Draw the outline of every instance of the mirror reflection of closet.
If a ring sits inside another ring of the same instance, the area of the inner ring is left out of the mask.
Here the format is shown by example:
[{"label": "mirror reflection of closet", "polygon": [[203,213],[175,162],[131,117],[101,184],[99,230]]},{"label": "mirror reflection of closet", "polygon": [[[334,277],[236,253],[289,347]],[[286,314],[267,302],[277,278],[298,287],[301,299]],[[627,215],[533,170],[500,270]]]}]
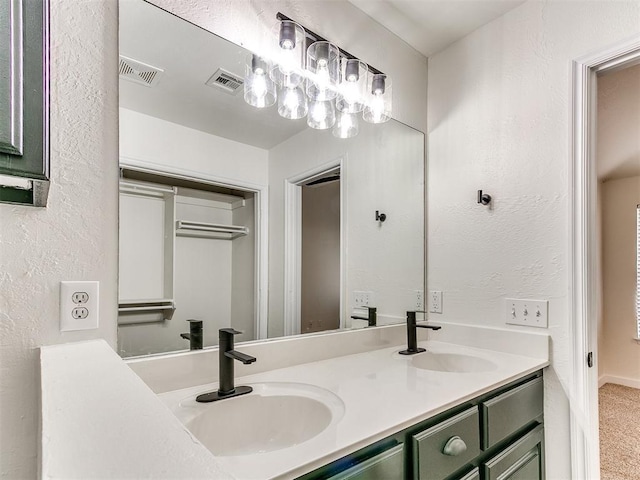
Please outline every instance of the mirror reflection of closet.
[{"label": "mirror reflection of closet", "polygon": [[242,331],[241,340],[255,339],[254,273],[255,227],[254,194],[190,181],[184,182],[169,176],[147,175],[125,169],[120,184],[120,300],[118,342],[120,355],[127,357],[186,349],[190,342],[180,335],[189,331],[188,319],[203,321],[203,346],[217,345],[217,329],[229,327]]}]

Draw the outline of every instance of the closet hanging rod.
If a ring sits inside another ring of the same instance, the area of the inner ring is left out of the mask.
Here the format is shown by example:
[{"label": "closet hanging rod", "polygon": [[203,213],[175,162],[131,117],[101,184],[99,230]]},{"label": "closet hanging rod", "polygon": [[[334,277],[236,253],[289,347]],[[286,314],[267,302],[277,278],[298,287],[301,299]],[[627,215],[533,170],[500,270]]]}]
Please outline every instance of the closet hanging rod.
[{"label": "closet hanging rod", "polygon": [[175,193],[174,187],[163,187],[150,185],[142,184],[120,180],[120,187],[127,189],[144,190],[149,191],[167,193]]},{"label": "closet hanging rod", "polygon": [[176,234],[181,235],[189,234],[187,232],[198,232],[203,234],[208,233],[216,234],[217,233],[230,235],[231,240],[232,239],[249,234],[249,229],[244,226],[229,225],[205,223],[201,222],[194,222],[178,220],[176,223]]}]

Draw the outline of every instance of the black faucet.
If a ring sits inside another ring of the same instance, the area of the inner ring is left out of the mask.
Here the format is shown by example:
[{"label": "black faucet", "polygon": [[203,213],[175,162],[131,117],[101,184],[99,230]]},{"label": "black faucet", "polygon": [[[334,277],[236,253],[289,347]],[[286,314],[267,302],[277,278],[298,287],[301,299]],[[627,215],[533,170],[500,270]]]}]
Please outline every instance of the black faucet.
[{"label": "black faucet", "polygon": [[234,360],[240,361],[244,364],[250,364],[256,361],[256,358],[234,350],[234,335],[243,333],[232,328],[224,328],[219,330],[219,388],[216,392],[212,392],[200,395],[196,397],[196,402],[206,403],[247,394],[252,391],[252,387],[246,386],[234,387]]},{"label": "black faucet", "polygon": [[190,341],[190,350],[199,350],[203,348],[203,324],[202,320],[188,319],[190,320],[186,320],[190,323],[190,333],[183,333],[179,336]]},{"label": "black faucet", "polygon": [[358,316],[352,315],[351,317],[352,319],[367,320],[368,322],[368,326],[376,326],[377,322],[377,308],[375,307],[365,307],[368,309],[368,313],[367,317]]},{"label": "black faucet", "polygon": [[416,325],[416,313],[426,313],[423,311],[407,311],[407,333],[408,349],[398,352],[403,355],[411,355],[427,351],[423,348],[417,348],[417,341],[416,328],[426,328],[434,330],[438,330],[442,328],[441,326],[431,325]]}]

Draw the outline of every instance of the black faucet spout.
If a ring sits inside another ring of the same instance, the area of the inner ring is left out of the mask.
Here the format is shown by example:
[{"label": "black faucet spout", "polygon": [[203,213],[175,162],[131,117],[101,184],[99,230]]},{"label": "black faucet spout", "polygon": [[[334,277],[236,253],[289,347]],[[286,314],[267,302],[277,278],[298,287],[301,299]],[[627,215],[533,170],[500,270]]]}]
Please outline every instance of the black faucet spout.
[{"label": "black faucet spout", "polygon": [[250,364],[255,362],[256,358],[246,354],[239,352],[235,350],[231,350],[224,353],[226,357],[227,357],[240,361],[244,364]]},{"label": "black faucet spout", "polygon": [[216,391],[200,395],[196,397],[196,402],[206,403],[246,394],[252,392],[252,387],[246,386],[235,387],[234,380],[234,361],[240,361],[244,364],[250,364],[256,361],[256,358],[238,351],[234,349],[234,335],[243,333],[232,328],[219,329],[219,389]]},{"label": "black faucet spout", "polygon": [[376,326],[377,324],[377,308],[375,307],[366,307],[367,309],[367,317],[359,316],[351,316],[352,319],[366,320],[368,322],[368,326]]},{"label": "black faucet spout", "polygon": [[403,355],[411,355],[427,351],[423,348],[419,348],[417,345],[417,328],[426,328],[434,330],[439,330],[442,326],[432,325],[416,325],[416,313],[426,313],[423,311],[407,311],[407,349],[398,352]]}]

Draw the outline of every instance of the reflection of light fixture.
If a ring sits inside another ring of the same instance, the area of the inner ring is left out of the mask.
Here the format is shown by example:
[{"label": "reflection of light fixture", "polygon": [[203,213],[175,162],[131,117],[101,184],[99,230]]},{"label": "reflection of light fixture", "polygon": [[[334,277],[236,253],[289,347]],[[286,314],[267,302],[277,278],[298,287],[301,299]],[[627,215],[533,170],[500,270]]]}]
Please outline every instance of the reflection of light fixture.
[{"label": "reflection of light fixture", "polygon": [[358,134],[358,113],[363,112],[363,119],[370,123],[382,123],[391,119],[391,80],[387,75],[359,60],[352,55],[278,12],[277,17],[279,21],[275,34],[278,40],[270,62],[263,56],[251,55],[247,62],[245,81],[245,102],[259,108],[268,107],[277,101],[279,116],[290,119],[299,119],[307,116],[307,123],[312,129],[333,129],[333,135],[339,138],[350,138]]},{"label": "reflection of light fixture", "polygon": [[280,116],[289,119],[299,119],[304,117],[307,115],[308,107],[307,99],[301,86],[296,87],[283,87],[280,92],[278,99],[278,112]]},{"label": "reflection of light fixture", "polygon": [[309,105],[309,110],[307,118],[307,124],[312,128],[321,130],[331,128],[334,124],[336,120],[334,103],[329,100],[321,101],[317,101],[311,101]]},{"label": "reflection of light fixture", "polygon": [[247,63],[246,70],[244,88],[244,98],[247,103],[260,109],[274,105],[277,97],[275,85],[268,74],[269,66],[268,62],[264,59],[255,54],[251,54],[250,59]]},{"label": "reflection of light fixture", "polygon": [[383,123],[387,121],[391,118],[391,83],[389,78],[383,74],[375,74],[372,76],[369,100],[365,108],[363,116],[364,120],[370,123]]},{"label": "reflection of light fixture", "polygon": [[358,134],[359,129],[357,116],[353,113],[343,112],[339,112],[334,126],[332,132],[335,137],[344,139],[354,137]]}]

